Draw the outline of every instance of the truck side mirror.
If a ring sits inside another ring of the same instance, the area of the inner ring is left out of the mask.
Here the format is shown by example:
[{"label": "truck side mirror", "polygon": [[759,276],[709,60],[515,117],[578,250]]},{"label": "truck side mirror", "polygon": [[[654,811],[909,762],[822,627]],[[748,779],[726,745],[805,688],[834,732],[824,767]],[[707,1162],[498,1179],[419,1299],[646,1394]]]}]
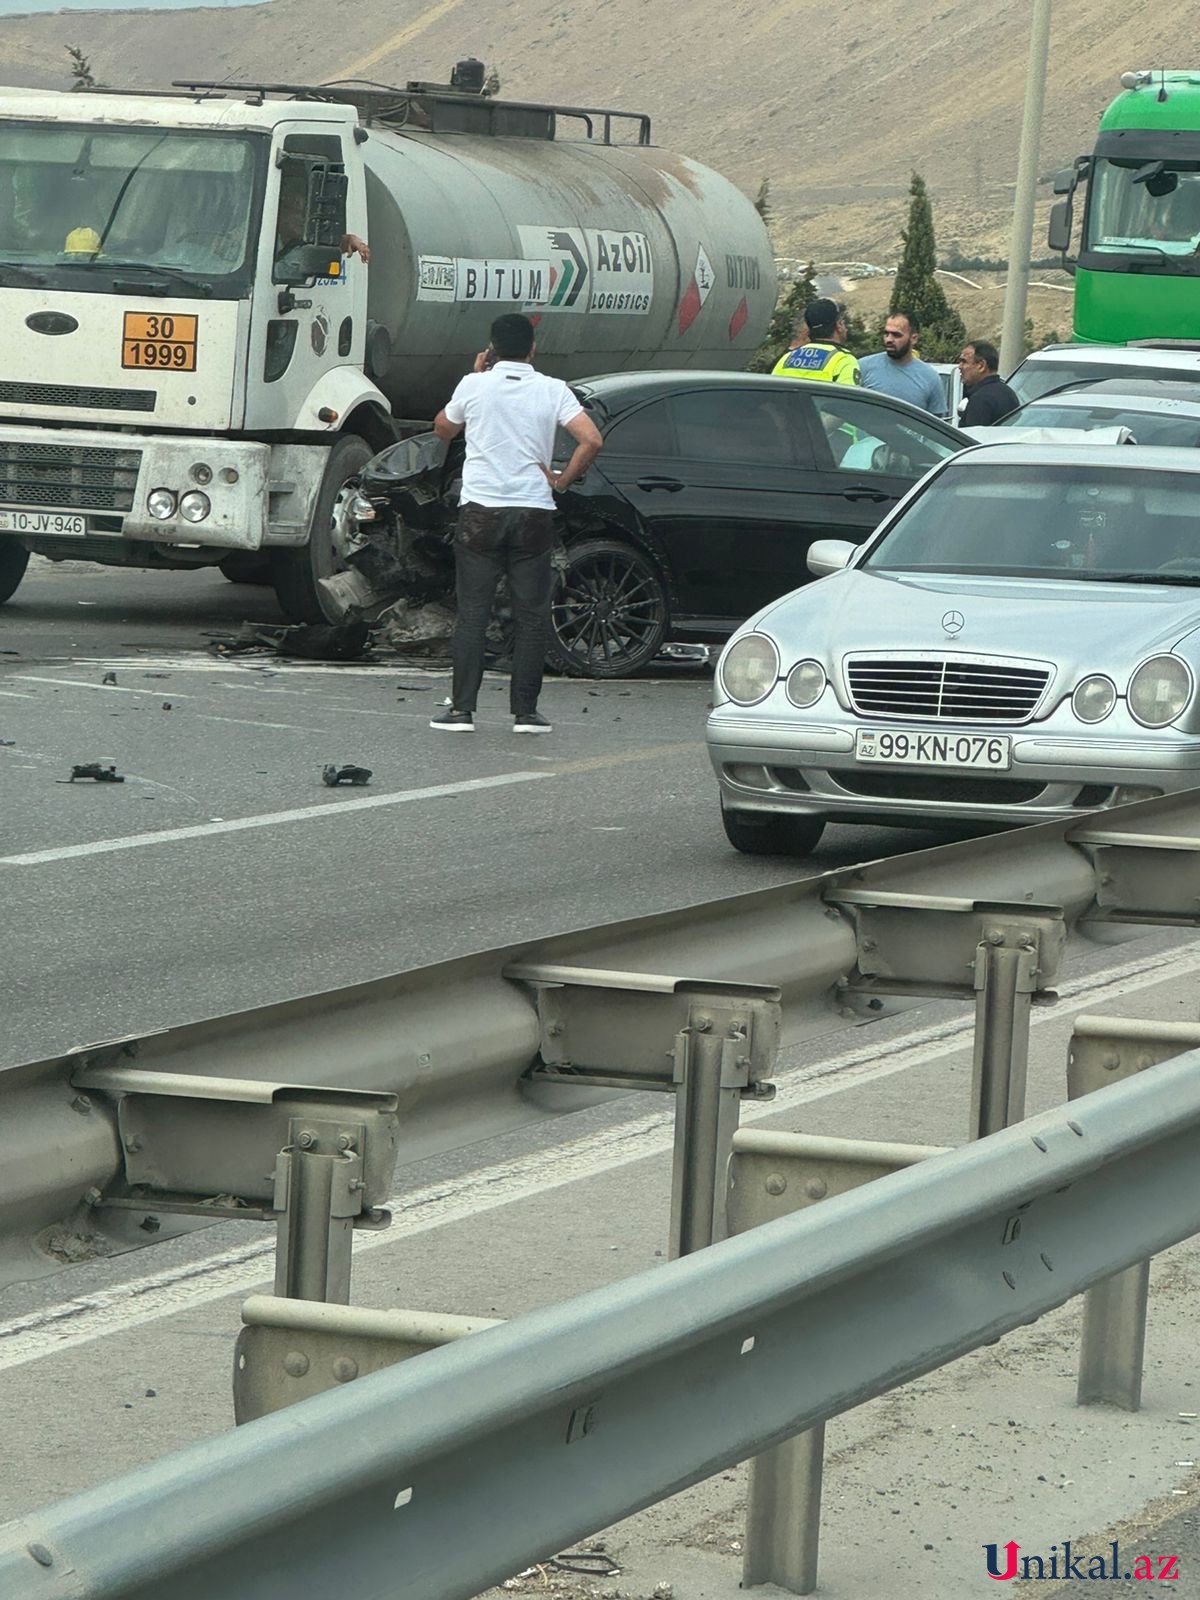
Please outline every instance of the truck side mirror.
[{"label": "truck side mirror", "polygon": [[306,243],[331,248],[340,253],[341,242],[346,232],[346,219],[348,180],[344,168],[315,163],[309,168],[307,190],[304,234]]},{"label": "truck side mirror", "polygon": [[1068,195],[1072,194],[1076,185],[1076,176],[1074,167],[1057,170],[1054,176],[1053,183],[1053,192],[1057,195]]},{"label": "truck side mirror", "polygon": [[1058,202],[1051,208],[1048,231],[1048,246],[1054,252],[1065,255],[1070,250],[1073,227],[1073,209],[1070,199]]}]

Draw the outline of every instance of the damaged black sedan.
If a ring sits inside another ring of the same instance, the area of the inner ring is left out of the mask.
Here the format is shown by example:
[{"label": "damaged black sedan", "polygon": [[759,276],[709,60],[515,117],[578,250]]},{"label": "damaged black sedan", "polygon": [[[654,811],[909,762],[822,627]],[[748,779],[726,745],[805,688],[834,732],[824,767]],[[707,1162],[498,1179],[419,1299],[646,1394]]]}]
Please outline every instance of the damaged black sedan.
[{"label": "damaged black sedan", "polygon": [[[559,670],[579,676],[619,677],[646,667],[668,642],[720,640],[763,605],[810,580],[805,557],[812,542],[830,537],[861,542],[926,470],[972,442],[955,428],[897,400],[865,391],[756,374],[639,372],[604,376],[572,386],[606,440],[601,458],[558,499],[559,530],[548,659]],[[341,543],[348,570],[322,582],[336,610],[397,601],[401,627],[408,612],[415,628],[451,614],[454,583],[452,538],[460,484],[461,449],[424,434],[391,447],[368,463],[345,509]],[[565,432],[559,442],[562,463],[573,449]]]}]

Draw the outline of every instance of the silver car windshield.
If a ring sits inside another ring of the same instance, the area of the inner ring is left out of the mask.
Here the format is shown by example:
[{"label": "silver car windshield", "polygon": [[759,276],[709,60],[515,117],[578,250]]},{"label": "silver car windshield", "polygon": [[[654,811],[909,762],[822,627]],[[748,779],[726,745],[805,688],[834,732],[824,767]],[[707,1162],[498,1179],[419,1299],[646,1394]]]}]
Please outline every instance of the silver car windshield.
[{"label": "silver car windshield", "polygon": [[1066,428],[1084,431],[1101,428],[1125,427],[1131,431],[1137,444],[1172,447],[1191,448],[1200,445],[1200,418],[1160,412],[1141,412],[1112,405],[1068,406],[1045,400],[1026,406],[1001,421],[999,426],[1021,428],[1033,427]]},{"label": "silver car windshield", "polygon": [[0,137],[0,271],[7,266],[11,282],[20,273],[36,284],[70,280],[71,287],[112,291],[105,270],[114,267],[195,274],[217,280],[242,270],[257,232],[253,226],[262,140],[249,136],[29,122],[6,124]]},{"label": "silver car windshield", "polygon": [[1135,583],[1200,584],[1200,476],[1187,473],[1073,465],[1069,467],[1022,464],[971,467],[965,464],[948,466],[909,507],[862,563],[867,570]]}]

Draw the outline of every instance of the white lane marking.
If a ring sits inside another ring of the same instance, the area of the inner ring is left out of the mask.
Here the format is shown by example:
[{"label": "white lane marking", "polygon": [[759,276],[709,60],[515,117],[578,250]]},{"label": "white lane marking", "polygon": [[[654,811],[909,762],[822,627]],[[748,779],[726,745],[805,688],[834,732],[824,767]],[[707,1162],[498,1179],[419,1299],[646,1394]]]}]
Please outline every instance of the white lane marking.
[{"label": "white lane marking", "polygon": [[[355,1255],[513,1204],[652,1156],[664,1156],[674,1147],[673,1109],[670,1103],[624,1124],[450,1180],[436,1182],[390,1201],[396,1214],[389,1230],[355,1234]],[[269,1283],[274,1239],[267,1239],[49,1306],[0,1327],[0,1372]],[[973,1033],[972,1015],[916,1029],[892,1046],[883,1062],[870,1034],[852,1049],[805,1066],[778,1073],[776,1100],[744,1108],[742,1122],[749,1123],[933,1061],[968,1047]],[[1070,1014],[1117,1001],[1128,994],[1193,974],[1200,968],[1200,953],[1193,947],[1169,957],[1144,957],[1062,985],[1058,1005],[1032,1013],[1031,1026],[1042,1026]]]},{"label": "white lane marking", "polygon": [[[24,681],[57,686],[66,686],[115,693],[128,693],[154,696],[162,699],[164,691],[157,689],[146,689],[129,687],[118,684],[104,684],[72,679],[45,677],[27,674],[14,674],[15,681]],[[193,696],[175,694],[174,698],[190,698]]]},{"label": "white lane marking", "polygon": [[314,819],[347,812],[371,809],[507,786],[546,778],[554,774],[538,772],[518,772],[342,801],[330,801],[285,811],[255,815],[214,823],[200,824],[1,857],[0,866],[31,866],[116,852],[135,848]]},{"label": "white lane marking", "polygon": [[247,726],[256,728],[304,732],[316,734],[326,737],[334,737],[330,730],[316,728],[305,725],[298,725],[224,716],[216,714],[197,713],[195,719]]},{"label": "white lane marking", "polygon": [[15,691],[0,691],[0,695],[6,697],[33,700],[37,698],[35,695],[23,693]]}]

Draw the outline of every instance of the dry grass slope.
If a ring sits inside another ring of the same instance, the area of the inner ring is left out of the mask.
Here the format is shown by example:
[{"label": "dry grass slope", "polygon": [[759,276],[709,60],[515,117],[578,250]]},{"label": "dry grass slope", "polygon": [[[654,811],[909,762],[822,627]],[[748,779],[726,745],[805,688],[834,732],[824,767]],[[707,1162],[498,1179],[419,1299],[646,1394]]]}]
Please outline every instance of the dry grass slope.
[{"label": "dry grass slope", "polygon": [[[763,175],[771,177],[779,252],[894,259],[910,171],[921,170],[931,186],[941,248],[959,245],[967,255],[1005,250],[1028,43],[1029,0],[876,0],[837,14],[822,0],[560,0],[355,0],[336,8],[328,0],[276,0],[248,9],[54,15],[12,19],[0,25],[0,80],[66,86],[66,42],[81,43],[101,80],[117,86],[163,84],[179,76],[317,81],[353,75],[388,82],[444,77],[453,59],[473,53],[499,66],[507,96],[623,106],[652,112],[658,141],[708,161],[753,193]],[[1184,0],[1056,0],[1041,167],[1046,174],[1086,148],[1120,71],[1129,66],[1193,64],[1196,9]]]}]

